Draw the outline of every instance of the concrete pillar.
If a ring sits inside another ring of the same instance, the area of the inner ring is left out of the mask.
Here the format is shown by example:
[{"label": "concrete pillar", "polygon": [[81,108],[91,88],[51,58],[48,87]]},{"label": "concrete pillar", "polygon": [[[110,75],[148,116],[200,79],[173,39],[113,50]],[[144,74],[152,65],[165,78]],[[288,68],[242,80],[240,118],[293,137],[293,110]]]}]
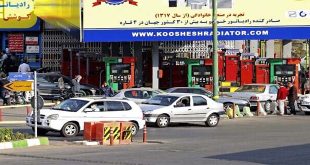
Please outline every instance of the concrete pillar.
[{"label": "concrete pillar", "polygon": [[236,49],[242,50],[242,45],[244,45],[244,41],[242,40],[236,40],[234,46],[235,50]]},{"label": "concrete pillar", "polygon": [[134,57],[136,57],[137,61],[136,60],[135,76],[135,82],[136,86],[143,86],[143,64],[142,47],[142,42],[134,42]]},{"label": "concrete pillar", "polygon": [[274,58],[274,52],[275,54],[274,48],[275,48],[274,44],[274,40],[267,40],[266,45],[266,58]]},{"label": "concrete pillar", "polygon": [[153,42],[152,45],[152,88],[157,89],[159,88],[159,80],[158,76],[159,64],[159,43],[157,42]]},{"label": "concrete pillar", "polygon": [[250,53],[258,53],[258,49],[259,41],[257,40],[251,40],[250,43]]},{"label": "concrete pillar", "polygon": [[282,41],[283,45],[283,58],[291,58],[292,57],[291,52],[292,54],[292,41],[290,40],[284,40]]}]

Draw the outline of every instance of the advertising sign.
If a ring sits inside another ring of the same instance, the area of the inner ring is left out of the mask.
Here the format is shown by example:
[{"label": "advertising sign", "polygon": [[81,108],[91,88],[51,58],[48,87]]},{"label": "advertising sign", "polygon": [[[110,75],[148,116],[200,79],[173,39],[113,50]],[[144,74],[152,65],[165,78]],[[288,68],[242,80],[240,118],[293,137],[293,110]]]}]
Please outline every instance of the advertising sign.
[{"label": "advertising sign", "polygon": [[39,46],[38,45],[36,46],[26,46],[26,53],[39,53]]},{"label": "advertising sign", "polygon": [[20,52],[18,53],[24,52],[24,35],[21,33],[11,33],[9,34],[8,35],[8,43],[10,52]]},{"label": "advertising sign", "polygon": [[4,29],[10,29],[10,31],[18,29],[22,29],[31,28],[36,25],[37,25],[37,18],[34,14],[34,1],[32,0],[0,0],[0,32]]},{"label": "advertising sign", "polygon": [[39,17],[43,19],[47,22],[55,27],[60,29],[68,33],[74,37],[79,39],[81,35],[81,4],[81,0],[36,0],[35,3],[35,14]]},{"label": "advertising sign", "polygon": [[38,37],[34,37],[26,36],[25,39],[25,44],[28,45],[38,45],[39,44],[38,39]]},{"label": "advertising sign", "polygon": [[[181,40],[212,40],[212,0],[115,0],[85,0],[83,6],[83,35],[85,42],[134,41],[158,41]],[[303,39],[310,38],[310,0],[218,0],[218,17],[217,21],[219,29],[218,33],[219,39],[226,40],[261,39]]]}]

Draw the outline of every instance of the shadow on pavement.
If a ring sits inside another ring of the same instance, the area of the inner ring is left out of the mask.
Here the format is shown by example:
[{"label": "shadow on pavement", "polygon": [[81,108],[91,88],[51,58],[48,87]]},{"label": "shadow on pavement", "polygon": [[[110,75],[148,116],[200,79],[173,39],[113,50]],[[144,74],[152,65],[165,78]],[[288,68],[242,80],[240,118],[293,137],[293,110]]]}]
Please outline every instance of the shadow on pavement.
[{"label": "shadow on pavement", "polygon": [[309,165],[310,163],[310,144],[305,144],[303,145],[299,145],[282,147],[266,149],[262,149],[250,151],[236,153],[220,155],[213,156],[209,157],[204,157],[206,158],[217,159],[233,161],[240,161],[247,162],[264,164],[273,165]]}]

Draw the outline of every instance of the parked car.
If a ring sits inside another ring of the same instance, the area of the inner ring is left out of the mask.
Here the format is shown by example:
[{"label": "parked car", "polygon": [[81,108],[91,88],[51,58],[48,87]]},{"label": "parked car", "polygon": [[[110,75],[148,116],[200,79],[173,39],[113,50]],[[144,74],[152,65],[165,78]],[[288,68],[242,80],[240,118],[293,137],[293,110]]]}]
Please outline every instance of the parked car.
[{"label": "parked car", "polygon": [[[165,90],[169,93],[189,93],[200,94],[208,96],[210,98],[214,97],[212,92],[205,89],[206,88],[198,87],[175,87]],[[250,105],[249,101],[241,99],[237,99],[230,97],[226,97],[220,96],[218,100],[215,101],[225,104],[224,105],[224,109],[226,112],[226,109],[234,107],[233,106],[233,104],[238,105],[241,110],[244,106],[250,106]]]},{"label": "parked car", "polygon": [[265,111],[268,113],[270,113],[271,109],[271,103],[276,101],[277,95],[277,94],[279,87],[277,84],[247,84],[240,87],[233,93],[226,94],[228,98],[240,99],[249,101],[251,109],[256,109],[257,107],[257,101],[260,101],[258,102],[263,103]]},{"label": "parked car", "polygon": [[[132,101],[126,100],[121,100],[97,98],[72,98],[64,101],[54,107],[50,109],[44,109],[40,110],[40,121],[38,121],[38,134],[43,135],[50,131],[55,131],[66,137],[71,137],[75,136],[84,129],[84,122],[109,121],[129,121],[133,123],[132,134],[136,135],[139,129],[143,129],[145,124],[145,120],[143,120],[143,114],[140,107]],[[34,128],[34,114],[26,118],[27,125]]]},{"label": "parked car", "polygon": [[222,103],[218,103],[204,95],[193,94],[183,93],[169,93],[167,94],[160,94],[153,97],[148,100],[142,104],[140,106],[144,114],[146,122],[155,124],[159,127],[167,127],[170,123],[185,122],[205,122],[206,126],[213,127],[217,126],[219,122],[220,116],[222,114],[224,114],[223,105]]},{"label": "parked car", "polygon": [[[62,76],[65,84],[65,89],[71,91],[71,89],[73,86],[72,79],[68,77],[58,73],[52,72],[49,73],[39,73],[37,74],[38,90],[40,95],[45,99],[59,99],[61,96],[62,91],[61,93],[59,86],[58,88],[58,79]],[[81,89],[81,94],[82,96],[93,95],[94,93],[91,91],[95,91],[95,95],[96,94],[100,94],[100,90],[95,86],[88,84],[82,84],[80,85]]]},{"label": "parked car", "polygon": [[133,88],[123,89],[118,92],[113,98],[123,99],[127,99],[135,102],[135,103],[139,104],[156,95],[166,93],[163,91],[158,89],[146,88],[142,87],[140,88]]},{"label": "parked car", "polygon": [[301,111],[302,110],[305,114],[306,115],[310,115],[310,94],[306,94],[306,95],[299,96],[298,105]]}]

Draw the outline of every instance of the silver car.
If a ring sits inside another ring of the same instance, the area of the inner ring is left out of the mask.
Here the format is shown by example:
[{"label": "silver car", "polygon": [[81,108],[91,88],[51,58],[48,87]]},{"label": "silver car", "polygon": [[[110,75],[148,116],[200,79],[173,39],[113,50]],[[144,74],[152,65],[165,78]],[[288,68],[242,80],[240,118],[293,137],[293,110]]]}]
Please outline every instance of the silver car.
[{"label": "silver car", "polygon": [[[170,88],[166,90],[169,93],[191,93],[204,95],[209,97],[210,98],[214,97],[212,92],[205,89],[206,88],[198,87],[173,87],[175,88]],[[246,106],[250,106],[250,105],[249,101],[246,100],[233,98],[229,96],[220,96],[218,100],[215,101],[225,104],[224,105],[224,110],[228,109],[229,107],[232,108],[233,106],[233,104],[238,105],[240,109],[241,109]]]},{"label": "silver car", "polygon": [[156,95],[165,93],[164,91],[157,89],[147,88],[141,87],[143,88],[133,88],[123,89],[118,92],[114,97],[111,98],[121,99],[125,99],[133,101],[138,104],[139,104]]},{"label": "silver car", "polygon": [[183,93],[170,93],[164,94],[157,95],[140,105],[144,115],[146,122],[151,123],[155,123],[159,127],[167,127],[170,123],[187,122],[205,122],[206,126],[213,127],[217,126],[220,118],[220,115],[224,114],[223,104],[216,102],[208,97],[203,95]]}]

